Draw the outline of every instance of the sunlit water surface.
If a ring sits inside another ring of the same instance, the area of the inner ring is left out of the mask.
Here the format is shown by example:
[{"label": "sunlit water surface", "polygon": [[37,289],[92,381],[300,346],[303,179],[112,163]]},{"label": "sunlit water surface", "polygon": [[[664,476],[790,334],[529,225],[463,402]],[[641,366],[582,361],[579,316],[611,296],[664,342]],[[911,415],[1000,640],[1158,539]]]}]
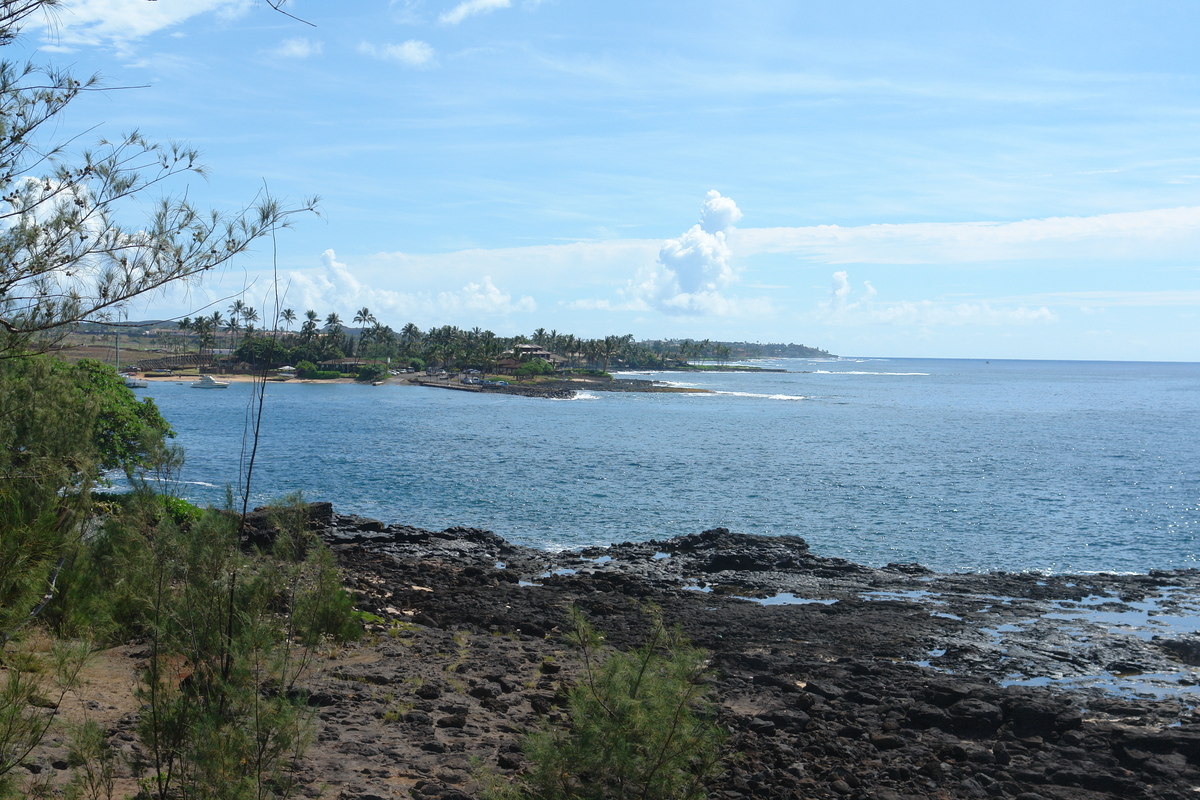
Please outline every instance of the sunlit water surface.
[{"label": "sunlit water surface", "polygon": [[[873,565],[916,561],[938,570],[1139,571],[1198,566],[1200,523],[1200,364],[879,359],[787,360],[761,363],[788,373],[636,374],[712,390],[714,394],[581,393],[575,400],[556,401],[395,386],[269,384],[251,487],[254,505],[300,489],[308,499],[333,501],[337,509],[432,529],[461,525],[490,529],[515,542],[552,549],[675,536],[721,526],[748,533],[802,535],[818,553]],[[191,500],[222,504],[229,484],[237,489],[252,387],[241,383],[219,391],[194,390],[185,383],[157,383],[137,393],[155,398],[186,451],[182,490]]]}]

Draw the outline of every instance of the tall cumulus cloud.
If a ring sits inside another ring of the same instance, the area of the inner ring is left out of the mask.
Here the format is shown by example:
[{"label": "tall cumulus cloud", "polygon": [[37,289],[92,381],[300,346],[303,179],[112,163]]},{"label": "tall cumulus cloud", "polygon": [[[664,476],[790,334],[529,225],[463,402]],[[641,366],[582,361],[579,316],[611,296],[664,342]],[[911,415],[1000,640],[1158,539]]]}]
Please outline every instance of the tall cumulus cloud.
[{"label": "tall cumulus cloud", "polygon": [[722,196],[718,190],[709,190],[698,222],[680,236],[664,242],[655,263],[641,271],[630,288],[632,296],[646,306],[672,315],[722,315],[734,313],[739,306],[736,301],[723,295],[722,291],[738,280],[731,262],[732,253],[726,237],[743,215],[732,198]]}]

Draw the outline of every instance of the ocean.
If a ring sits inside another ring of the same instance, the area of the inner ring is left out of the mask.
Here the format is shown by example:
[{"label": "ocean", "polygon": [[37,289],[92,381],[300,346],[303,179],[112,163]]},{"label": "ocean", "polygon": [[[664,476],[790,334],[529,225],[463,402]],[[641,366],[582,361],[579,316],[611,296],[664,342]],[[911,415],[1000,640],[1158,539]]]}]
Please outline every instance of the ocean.
[{"label": "ocean", "polygon": [[[755,363],[787,373],[642,373],[625,375],[712,390],[711,394],[584,393],[563,401],[396,386],[269,384],[251,489],[252,506],[301,490],[307,500],[331,500],[337,510],[430,529],[465,526],[489,529],[514,542],[553,550],[663,538],[721,527],[745,533],[804,536],[815,553],[872,565],[914,561],[939,571],[1143,572],[1200,566],[1200,364],[844,358],[833,360],[781,359]],[[222,391],[196,391],[184,383],[155,383],[137,394],[153,397],[175,429],[187,457],[176,489],[193,502],[221,505],[243,471],[252,386],[238,383]]]}]

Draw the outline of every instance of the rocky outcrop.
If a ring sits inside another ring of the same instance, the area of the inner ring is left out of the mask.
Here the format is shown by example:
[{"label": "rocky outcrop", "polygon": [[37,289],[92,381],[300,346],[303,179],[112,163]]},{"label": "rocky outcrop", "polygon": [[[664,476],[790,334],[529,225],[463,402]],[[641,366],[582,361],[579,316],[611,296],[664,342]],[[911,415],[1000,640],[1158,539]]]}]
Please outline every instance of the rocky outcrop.
[{"label": "rocky outcrop", "polygon": [[1122,613],[1162,629],[1194,612],[1198,574],[1186,571],[1140,576],[937,575],[910,564],[874,569],[812,554],[803,538],[742,536],[722,529],[672,539],[553,554],[516,546],[486,531],[459,529],[435,532],[331,514],[324,532],[361,606],[377,616],[368,641],[340,652],[310,684],[321,733],[304,767],[311,786],[326,785],[336,797],[472,798],[479,791],[471,763],[481,764],[504,780],[524,768],[520,732],[565,718],[566,692],[579,668],[562,635],[568,606],[580,606],[614,647],[634,646],[646,631],[648,602],[710,652],[721,726],[729,732],[727,771],[709,795],[715,798],[1016,798],[1191,798],[1200,784],[1200,719],[1192,711],[1191,638],[1113,630]]}]

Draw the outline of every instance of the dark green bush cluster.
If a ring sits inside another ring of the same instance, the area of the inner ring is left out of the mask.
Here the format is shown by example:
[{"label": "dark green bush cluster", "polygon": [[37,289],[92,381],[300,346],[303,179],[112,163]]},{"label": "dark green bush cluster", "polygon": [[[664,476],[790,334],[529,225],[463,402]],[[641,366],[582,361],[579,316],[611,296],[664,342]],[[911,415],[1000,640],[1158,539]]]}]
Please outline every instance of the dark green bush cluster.
[{"label": "dark green bush cluster", "polygon": [[334,379],[343,377],[343,374],[335,370],[320,370],[316,365],[309,361],[300,361],[296,366],[296,373],[298,377],[306,379]]},{"label": "dark green bush cluster", "polygon": [[545,375],[551,375],[555,373],[555,368],[550,363],[543,359],[539,358],[535,358],[523,364],[515,370],[515,374],[519,377],[529,377]]},{"label": "dark green bush cluster", "polygon": [[359,371],[356,377],[356,381],[375,381],[389,374],[385,366],[375,364],[364,365]]}]

